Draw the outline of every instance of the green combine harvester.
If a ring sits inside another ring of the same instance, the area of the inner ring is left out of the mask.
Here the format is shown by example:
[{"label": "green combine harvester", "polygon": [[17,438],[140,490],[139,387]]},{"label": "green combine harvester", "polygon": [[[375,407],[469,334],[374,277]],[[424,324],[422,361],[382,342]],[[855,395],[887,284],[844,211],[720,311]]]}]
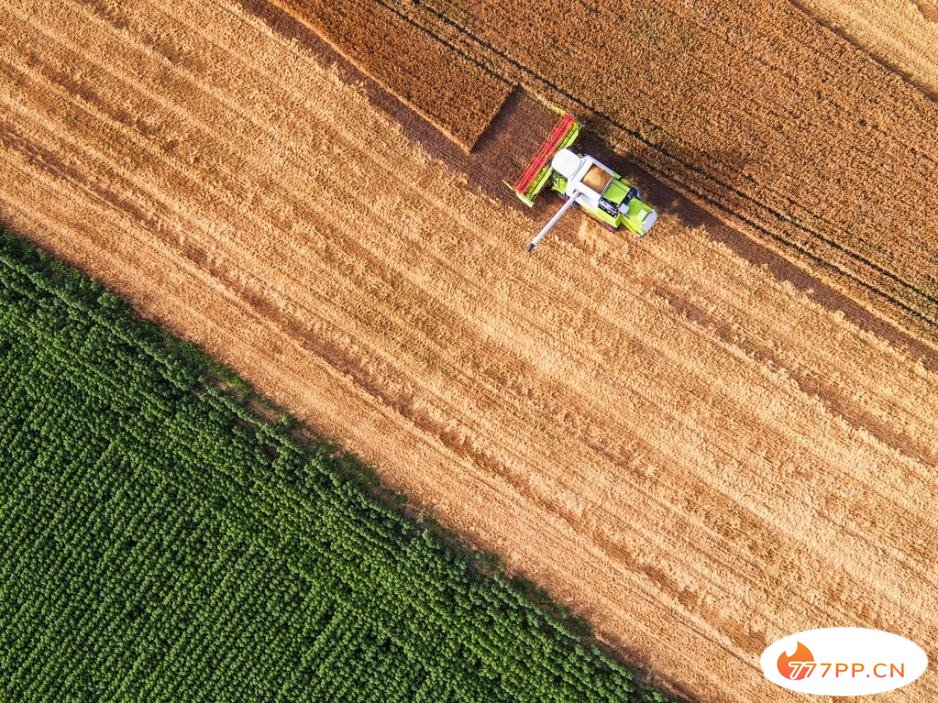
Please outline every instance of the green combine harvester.
[{"label": "green combine harvester", "polygon": [[657,220],[657,213],[642,201],[638,189],[616,173],[592,157],[578,154],[569,149],[579,134],[580,124],[568,113],[563,113],[548,137],[519,178],[511,187],[522,201],[529,206],[533,206],[534,200],[550,181],[552,190],[557,191],[566,202],[528,245],[528,252],[532,251],[568,210],[575,204],[612,231],[625,227],[640,237],[646,234]]}]

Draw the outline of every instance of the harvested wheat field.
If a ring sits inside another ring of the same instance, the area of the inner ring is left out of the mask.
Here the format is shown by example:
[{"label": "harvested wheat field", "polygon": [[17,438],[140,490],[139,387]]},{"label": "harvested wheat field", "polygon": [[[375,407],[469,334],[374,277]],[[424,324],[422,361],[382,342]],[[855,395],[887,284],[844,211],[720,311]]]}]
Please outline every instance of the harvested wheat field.
[{"label": "harvested wheat field", "polygon": [[[597,635],[626,661],[647,668],[665,686],[700,701],[788,701],[791,697],[762,678],[757,656],[775,638],[807,628],[852,624],[891,630],[929,647],[937,641],[938,378],[934,347],[913,340],[894,345],[722,243],[746,237],[710,218],[692,224],[679,194],[649,237],[637,243],[578,217],[568,217],[536,257],[522,250],[537,225],[525,213],[466,184],[470,177],[426,146],[375,103],[376,86],[346,66],[336,66],[237,2],[49,2],[14,0],[0,8],[0,221],[128,297],[140,312],[201,345],[311,425],[372,462],[385,482],[476,545],[502,555],[511,570],[532,579],[593,624]],[[935,224],[922,161],[904,172],[903,216],[923,233],[885,250],[917,291],[927,287],[928,226]],[[907,142],[879,130],[884,155],[933,157],[934,145],[917,142],[934,109],[912,101],[909,114],[887,118]],[[938,680],[933,669],[912,686],[881,697],[884,701],[938,700]],[[835,158],[841,148],[834,124],[826,150]],[[771,197],[792,192],[783,178]]]},{"label": "harvested wheat field", "polygon": [[[398,32],[387,35],[402,55],[423,57],[428,78],[467,58],[491,74],[483,80],[470,73],[452,90],[485,98],[500,81],[520,84],[590,118],[590,127],[645,170],[734,222],[738,227],[899,324],[935,342],[938,317],[937,237],[927,235],[938,230],[938,190],[933,187],[938,166],[938,107],[934,92],[937,59],[934,0],[891,10],[892,3],[802,1],[745,6],[738,3],[673,0],[621,4],[552,2],[543,0],[506,4],[497,0],[464,3],[448,0],[339,2],[362,29],[376,12],[424,30],[426,39],[415,45]],[[365,31],[336,33],[325,3],[308,0],[271,0],[293,16],[328,35],[347,51],[367,44]],[[439,108],[440,97],[412,93],[409,83],[391,78],[390,87],[420,107],[452,134],[454,113]],[[358,57],[366,70],[383,62],[382,54],[365,52]]]}]

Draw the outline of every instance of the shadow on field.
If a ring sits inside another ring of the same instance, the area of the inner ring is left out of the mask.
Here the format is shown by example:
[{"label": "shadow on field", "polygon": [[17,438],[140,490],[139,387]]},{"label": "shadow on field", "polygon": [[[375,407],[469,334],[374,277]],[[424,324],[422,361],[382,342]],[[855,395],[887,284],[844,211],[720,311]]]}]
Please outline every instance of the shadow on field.
[{"label": "shadow on field", "polygon": [[[862,329],[872,332],[919,358],[928,370],[938,369],[938,355],[925,343],[872,313],[856,301],[818,279],[780,254],[725,222],[709,210],[699,205],[612,149],[599,135],[604,132],[599,124],[594,133],[584,124],[584,133],[578,143],[581,150],[592,155],[638,186],[649,204],[665,216],[673,216],[686,227],[706,234],[711,240],[720,242],[749,263],[769,270],[775,278],[789,283],[825,307],[843,312],[846,318]],[[720,153],[720,162],[733,164],[735,174],[742,174],[747,160],[741,155]],[[654,241],[655,229],[648,234],[649,241]]]}]

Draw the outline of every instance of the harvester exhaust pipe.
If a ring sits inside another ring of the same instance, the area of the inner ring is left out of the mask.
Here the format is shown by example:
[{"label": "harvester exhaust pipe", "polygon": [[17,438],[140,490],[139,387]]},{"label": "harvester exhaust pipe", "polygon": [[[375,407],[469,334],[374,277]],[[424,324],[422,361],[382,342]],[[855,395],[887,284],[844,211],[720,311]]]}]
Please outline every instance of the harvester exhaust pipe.
[{"label": "harvester exhaust pipe", "polygon": [[564,214],[577,203],[578,192],[570,197],[545,225],[529,244],[527,250],[529,253],[533,251],[534,247],[540,242],[559,221]]}]

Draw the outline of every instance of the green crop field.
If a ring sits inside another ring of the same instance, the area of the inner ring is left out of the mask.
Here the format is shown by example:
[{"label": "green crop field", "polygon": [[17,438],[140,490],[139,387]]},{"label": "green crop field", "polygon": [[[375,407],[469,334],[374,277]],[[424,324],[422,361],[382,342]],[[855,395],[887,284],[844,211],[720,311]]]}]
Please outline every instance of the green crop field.
[{"label": "green crop field", "polygon": [[300,445],[285,428],[251,413],[242,395],[220,389],[216,370],[198,354],[139,319],[118,298],[12,236],[0,233],[0,640],[0,697],[3,701],[82,700],[552,701],[664,701],[662,694],[637,687],[629,671],[580,636],[543,603],[535,603],[521,587],[391,506],[325,447]]}]

